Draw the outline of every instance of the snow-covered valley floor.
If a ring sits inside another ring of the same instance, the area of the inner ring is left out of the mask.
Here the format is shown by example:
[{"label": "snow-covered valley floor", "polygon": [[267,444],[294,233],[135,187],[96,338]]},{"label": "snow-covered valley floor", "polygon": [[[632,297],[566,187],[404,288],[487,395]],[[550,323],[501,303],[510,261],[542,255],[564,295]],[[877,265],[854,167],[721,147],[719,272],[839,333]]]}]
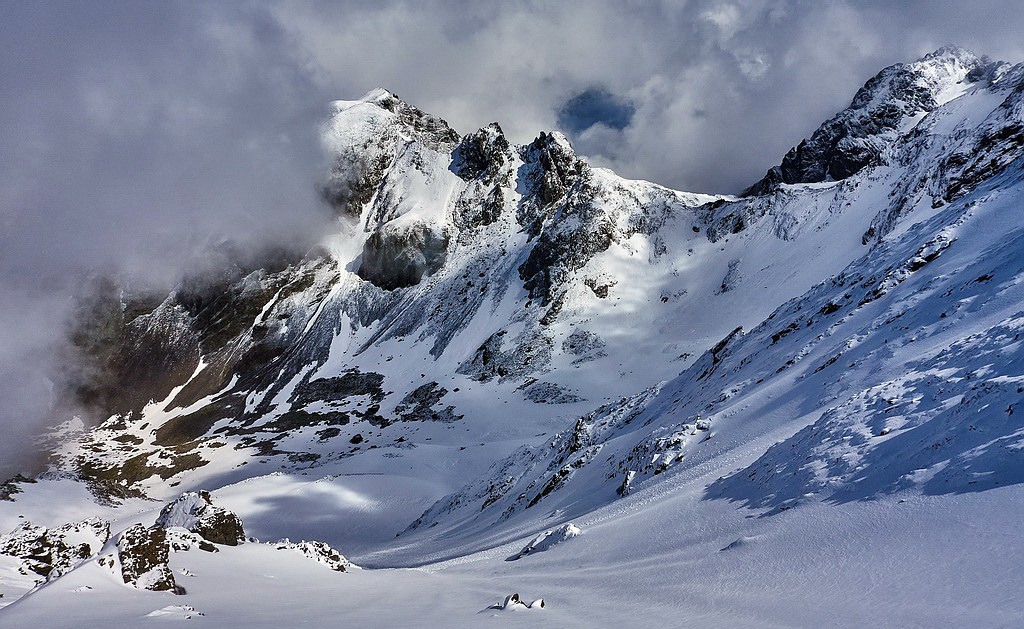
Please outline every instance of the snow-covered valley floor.
[{"label": "snow-covered valley floor", "polygon": [[[584,534],[540,553],[507,562],[524,544],[522,539],[453,559],[406,569],[362,569],[342,574],[257,543],[223,548],[216,555],[196,550],[173,554],[170,565],[188,593],[182,596],[128,588],[92,561],[2,611],[3,627],[136,627],[187,619],[196,626],[224,627],[373,626],[540,626],[563,627],[618,626],[787,626],[1014,627],[1024,620],[1019,595],[1024,589],[1024,573],[1019,569],[1024,539],[1019,533],[1024,517],[1024,489],[1019,485],[982,492],[939,497],[912,495],[840,504],[807,504],[767,518],[720,500],[703,500],[701,486],[680,477],[653,488],[657,495],[642,491],[577,521]],[[488,610],[513,591],[526,600],[544,598],[544,610]]]}]

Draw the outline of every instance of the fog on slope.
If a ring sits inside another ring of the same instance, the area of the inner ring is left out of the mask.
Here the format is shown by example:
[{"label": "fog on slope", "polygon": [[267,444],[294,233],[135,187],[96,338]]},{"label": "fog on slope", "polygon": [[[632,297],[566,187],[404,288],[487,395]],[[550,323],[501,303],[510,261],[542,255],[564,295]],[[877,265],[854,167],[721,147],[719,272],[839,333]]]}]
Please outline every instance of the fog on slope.
[{"label": "fog on slope", "polygon": [[28,465],[32,431],[49,418],[49,406],[67,368],[60,350],[73,295],[95,274],[116,276],[137,287],[165,291],[186,269],[223,262],[223,242],[230,238],[244,257],[272,246],[303,250],[322,232],[328,214],[318,201],[313,178],[323,165],[316,133],[329,97],[318,86],[300,50],[264,11],[155,4],[140,12],[134,4],[81,7],[32,3],[8,6],[0,30],[0,80],[5,86],[0,113],[4,149],[0,154],[0,383],[0,477],[4,478]]}]

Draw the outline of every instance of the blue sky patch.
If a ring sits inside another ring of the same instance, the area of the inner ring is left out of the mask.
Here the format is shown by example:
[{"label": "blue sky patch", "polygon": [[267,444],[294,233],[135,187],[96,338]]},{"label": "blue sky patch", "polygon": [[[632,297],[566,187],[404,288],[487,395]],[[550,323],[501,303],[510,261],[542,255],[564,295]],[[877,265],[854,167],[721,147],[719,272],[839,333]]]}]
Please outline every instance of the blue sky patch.
[{"label": "blue sky patch", "polygon": [[635,112],[635,107],[628,101],[614,94],[602,87],[591,87],[569,99],[557,110],[557,124],[563,130],[570,133],[580,133],[599,123],[614,129],[622,129],[629,125]]}]

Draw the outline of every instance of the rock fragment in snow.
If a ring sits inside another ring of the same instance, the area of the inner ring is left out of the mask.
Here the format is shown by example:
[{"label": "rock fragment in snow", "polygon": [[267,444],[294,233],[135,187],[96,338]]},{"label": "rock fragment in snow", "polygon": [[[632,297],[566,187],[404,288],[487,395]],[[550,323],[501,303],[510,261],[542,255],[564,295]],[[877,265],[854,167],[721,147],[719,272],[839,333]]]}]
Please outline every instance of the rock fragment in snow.
[{"label": "rock fragment in snow", "polygon": [[532,402],[542,404],[568,404],[584,401],[584,399],[575,393],[569,388],[548,382],[536,382],[524,388],[525,398]]},{"label": "rock fragment in snow", "polygon": [[196,610],[192,605],[169,605],[146,614],[146,618],[177,618],[186,620],[198,616],[204,616],[203,612]]},{"label": "rock fragment in snow", "polygon": [[719,552],[725,552],[734,550],[742,548],[749,545],[753,538],[749,537],[740,537],[719,550]]},{"label": "rock fragment in snow", "polygon": [[286,539],[274,544],[276,550],[291,550],[326,566],[333,570],[346,573],[353,565],[346,557],[326,543],[319,541],[302,541],[295,544]]},{"label": "rock fragment in snow", "polygon": [[605,351],[606,343],[598,334],[585,329],[577,328],[562,342],[562,351],[576,357],[572,364],[577,364],[605,357],[609,354]]},{"label": "rock fragment in snow", "polygon": [[521,599],[518,593],[514,593],[509,595],[500,603],[491,606],[487,609],[505,610],[542,609],[546,606],[543,599],[537,599],[529,603],[527,603]]},{"label": "rock fragment in snow", "polygon": [[728,292],[734,289],[742,277],[739,270],[739,259],[734,259],[729,261],[727,271],[719,287],[715,290],[715,294],[718,295]]},{"label": "rock fragment in snow", "polygon": [[582,529],[572,523],[566,523],[554,529],[548,530],[538,535],[517,554],[509,558],[510,561],[517,560],[529,554],[534,554],[548,550],[554,546],[582,534]]},{"label": "rock fragment in snow", "polygon": [[631,491],[631,486],[636,474],[636,470],[628,470],[625,474],[622,482],[617,489],[618,496],[626,497]]}]

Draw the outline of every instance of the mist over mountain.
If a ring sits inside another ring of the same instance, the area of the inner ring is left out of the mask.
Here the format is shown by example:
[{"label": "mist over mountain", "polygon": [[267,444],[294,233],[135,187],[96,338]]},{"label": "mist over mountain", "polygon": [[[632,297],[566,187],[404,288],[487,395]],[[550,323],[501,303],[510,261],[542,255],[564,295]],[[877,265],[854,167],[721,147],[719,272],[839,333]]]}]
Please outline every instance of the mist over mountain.
[{"label": "mist over mountain", "polygon": [[[1013,35],[1013,7],[980,5],[967,27],[936,6],[697,3],[620,8],[423,6],[341,7],[344,19],[317,5],[111,7],[84,15],[57,5],[13,10],[13,50],[31,50],[4,71],[21,86],[1,115],[19,159],[4,161],[0,341],[0,625],[109,627],[180,618],[224,627],[327,623],[474,626],[492,615],[546,627],[665,622],[724,626],[991,626],[1019,625],[1024,576],[1017,565],[1024,462],[1020,199],[1024,198],[1024,57]],[[983,40],[1006,61],[930,40],[947,32]],[[839,76],[832,56],[846,45],[857,52]],[[622,49],[630,33],[651,44]]]}]

